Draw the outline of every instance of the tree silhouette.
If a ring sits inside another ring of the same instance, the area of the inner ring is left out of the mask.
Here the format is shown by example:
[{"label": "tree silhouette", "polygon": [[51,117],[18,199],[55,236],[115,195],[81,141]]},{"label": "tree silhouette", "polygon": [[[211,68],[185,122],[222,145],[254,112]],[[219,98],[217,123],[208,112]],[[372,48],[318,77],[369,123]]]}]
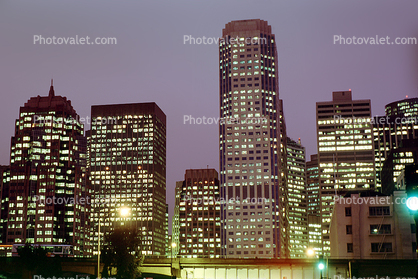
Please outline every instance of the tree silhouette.
[{"label": "tree silhouette", "polygon": [[138,232],[136,228],[120,227],[122,228],[117,228],[111,233],[105,237],[104,245],[101,253],[102,261],[104,265],[102,275],[102,277],[108,277],[112,275],[111,271],[114,266],[117,271],[116,278],[121,279],[131,279],[140,278],[141,272],[140,274],[139,268],[142,263],[143,259],[140,248],[141,242]]},{"label": "tree silhouette", "polygon": [[33,275],[52,276],[57,276],[61,275],[61,264],[59,258],[48,258],[46,250],[39,246],[33,246],[27,243],[23,247],[19,248],[18,251],[19,259],[22,264],[23,269],[29,273],[29,277],[33,279]]}]

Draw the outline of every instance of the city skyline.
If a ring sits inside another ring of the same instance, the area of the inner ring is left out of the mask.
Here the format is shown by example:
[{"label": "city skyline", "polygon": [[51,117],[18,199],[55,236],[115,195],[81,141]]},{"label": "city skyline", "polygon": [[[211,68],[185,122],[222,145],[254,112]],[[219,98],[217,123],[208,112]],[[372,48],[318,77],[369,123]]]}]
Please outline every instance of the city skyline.
[{"label": "city skyline", "polygon": [[[0,164],[9,164],[10,138],[13,134],[14,122],[18,115],[18,107],[30,97],[44,94],[50,78],[54,77],[56,89],[73,102],[73,106],[80,116],[89,116],[90,105],[155,101],[166,113],[169,120],[167,127],[167,197],[174,196],[175,181],[181,180],[185,169],[210,167],[219,170],[218,162],[217,125],[183,125],[183,115],[218,117],[218,83],[217,64],[212,57],[217,57],[218,45],[193,45],[183,44],[183,35],[220,37],[222,27],[231,20],[258,18],[268,21],[276,35],[279,55],[280,89],[289,136],[294,139],[300,138],[307,151],[307,156],[316,153],[314,115],[316,101],[328,101],[332,91],[353,89],[357,99],[372,99],[372,115],[384,115],[384,105],[402,99],[407,95],[417,97],[417,67],[415,61],[418,46],[375,46],[333,45],[333,35],[340,34],[344,36],[397,36],[416,37],[417,19],[412,16],[416,3],[411,1],[409,6],[402,7],[386,2],[369,1],[360,8],[351,7],[352,3],[339,4],[323,1],[300,7],[296,4],[271,4],[277,9],[265,9],[259,12],[249,12],[255,3],[240,7],[232,13],[222,12],[213,21],[212,14],[219,11],[208,4],[194,4],[180,15],[189,20],[196,19],[196,14],[203,6],[210,12],[197,21],[196,26],[179,22],[175,29],[166,23],[176,18],[168,12],[174,7],[169,5],[161,10],[168,17],[167,21],[156,22],[151,31],[141,26],[157,14],[151,11],[148,16],[136,9],[131,12],[126,4],[112,6],[112,13],[107,10],[110,4],[99,7],[89,3],[82,10],[78,3],[71,4],[65,12],[53,3],[34,5],[28,3],[28,8],[17,15],[14,5],[2,3],[0,22],[8,21],[15,25],[17,31],[8,30],[5,24],[1,24],[0,31],[4,35],[2,59],[7,67],[2,68],[1,80],[7,101],[2,103],[0,111],[2,135],[0,139]],[[32,41],[35,34],[46,36],[61,36],[82,35],[118,37],[118,46],[68,46],[34,45]],[[80,21],[71,25],[68,11],[80,10]],[[107,23],[107,18],[117,18],[123,16],[125,20],[123,24]],[[60,24],[51,25],[46,13]],[[293,14],[298,11],[302,13],[293,19],[285,13]],[[202,142],[209,147],[204,150],[197,148]],[[349,24],[353,15],[357,16],[356,23]],[[92,10],[97,8],[97,15],[91,19]],[[186,157],[178,163],[179,153]],[[382,7],[378,12],[374,8],[377,3]],[[319,9],[328,7],[326,14]],[[162,76],[166,78],[163,85],[160,81]],[[169,200],[171,214],[173,201]],[[331,21],[333,26],[325,29]],[[160,88],[155,89],[155,84],[160,84]],[[132,29],[138,25],[140,30]],[[189,84],[188,79],[196,81]]]}]

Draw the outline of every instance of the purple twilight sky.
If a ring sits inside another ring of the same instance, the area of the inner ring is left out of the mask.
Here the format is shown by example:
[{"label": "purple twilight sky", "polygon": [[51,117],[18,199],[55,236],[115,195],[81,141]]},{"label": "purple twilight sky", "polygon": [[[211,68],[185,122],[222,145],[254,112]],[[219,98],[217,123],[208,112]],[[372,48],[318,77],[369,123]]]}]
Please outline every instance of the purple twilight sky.
[{"label": "purple twilight sky", "polygon": [[[331,92],[352,89],[354,99],[372,99],[372,115],[384,115],[384,104],[409,97],[418,97],[418,45],[345,45],[333,43],[334,34],[344,37],[389,37],[392,42],[397,37],[418,37],[418,2],[414,0],[391,1],[383,0],[355,0],[351,1],[325,0],[267,1],[261,0],[217,1],[39,1],[0,1],[0,82],[1,86],[0,119],[0,164],[9,164],[10,138],[14,132],[14,122],[22,105],[32,96],[48,95],[50,79],[54,79],[55,93],[69,98],[80,117],[90,116],[90,105],[155,101],[167,115],[167,201],[170,205],[170,216],[173,211],[175,181],[182,180],[186,169],[211,167],[218,170],[218,125],[183,125],[184,114],[196,117],[219,117],[218,45],[195,45],[182,43],[184,36],[203,37],[220,37],[225,24],[233,20],[259,18],[269,22],[278,43],[280,95],[283,99],[288,135],[295,139],[300,137],[308,155],[316,153],[315,102],[331,100]],[[45,37],[115,37],[118,45],[46,45],[34,44],[34,35]]]}]

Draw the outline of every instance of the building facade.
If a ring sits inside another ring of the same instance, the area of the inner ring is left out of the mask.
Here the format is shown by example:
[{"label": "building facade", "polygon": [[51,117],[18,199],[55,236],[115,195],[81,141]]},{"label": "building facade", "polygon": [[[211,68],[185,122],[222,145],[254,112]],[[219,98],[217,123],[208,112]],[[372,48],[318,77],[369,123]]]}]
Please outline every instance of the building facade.
[{"label": "building facade", "polygon": [[[275,36],[271,31],[271,27],[265,20],[247,20],[233,21],[225,25],[219,45],[220,115],[220,177],[221,197],[226,200],[234,198],[234,202],[222,204],[222,252],[224,257],[289,257],[288,237],[286,171],[286,136],[282,102],[279,98],[278,75],[277,65],[278,60]],[[257,237],[242,237],[246,233],[253,234]],[[257,239],[252,243],[246,242],[251,238]],[[244,214],[251,214],[247,219]]]},{"label": "building facade", "polygon": [[219,258],[221,255],[221,205],[219,187],[218,172],[214,169],[188,169],[185,174],[185,180],[176,184],[176,202],[175,211],[178,215],[175,214],[175,223],[178,217],[178,225],[174,224],[176,236],[172,237],[174,241],[178,240],[178,256],[185,258]]},{"label": "building facade", "polygon": [[[135,104],[124,104],[92,106],[91,113],[92,119],[90,145],[90,169],[91,181],[94,191],[95,204],[93,218],[94,223],[98,224],[100,219],[102,230],[106,233],[116,226],[125,225],[134,226],[139,231],[142,241],[142,253],[148,255],[165,255],[166,245],[166,145],[166,117],[163,111],[154,103],[137,103]],[[130,216],[124,217],[119,214],[119,210],[124,207],[130,208]],[[95,232],[95,243],[97,243],[97,230]]]},{"label": "building facade", "polygon": [[319,183],[320,189],[320,206],[322,229],[322,247],[324,255],[328,255],[330,247],[329,232],[329,226],[331,219],[334,196],[338,194],[341,195],[350,191],[369,190],[375,188],[375,180],[374,157],[371,118],[371,107],[370,100],[352,100],[352,91],[339,91],[332,94],[333,98],[332,101],[316,103],[317,134],[319,171],[320,179]]},{"label": "building facade", "polygon": [[381,192],[385,194],[390,195],[396,190],[400,190],[397,187],[397,180],[402,171],[407,165],[416,164],[418,161],[418,139],[403,139],[399,143],[397,148],[393,148],[389,151],[385,161],[384,162],[380,173],[381,183],[382,183]]},{"label": "building facade", "polygon": [[398,148],[403,140],[407,140],[418,139],[418,98],[409,98],[391,103],[385,106],[385,116],[378,116],[373,118],[373,132],[375,156],[376,178],[376,183],[377,189],[381,189],[382,185],[382,172],[383,165],[391,150]]},{"label": "building facade", "polygon": [[310,156],[310,161],[306,161],[307,183],[307,211],[308,215],[312,215],[319,216],[320,214],[320,196],[319,179],[319,175],[318,158],[317,154],[315,154]]},{"label": "building facade", "polygon": [[176,182],[175,193],[175,200],[174,213],[172,219],[172,242],[176,243],[174,248],[172,245],[172,243],[168,244],[172,247],[169,249],[173,249],[173,255],[177,256],[179,251],[180,243],[180,220],[179,222],[180,214],[180,204],[182,195],[183,185],[183,181],[178,181]]},{"label": "building facade", "polygon": [[297,142],[287,137],[287,157],[288,181],[287,185],[288,189],[288,206],[289,210],[288,214],[289,226],[289,242],[290,258],[303,258],[307,256],[306,251],[308,247],[308,225],[307,202],[306,159],[305,147],[302,146],[300,139]]},{"label": "building facade", "polygon": [[[7,224],[9,197],[8,199],[10,180],[10,166],[0,166],[0,244],[1,244],[5,245],[7,240]],[[0,251],[0,255],[4,255],[1,253]]]},{"label": "building facade", "polygon": [[55,95],[54,88],[51,83],[49,95],[44,97],[39,96],[31,98],[20,110],[19,118],[16,120],[15,133],[11,140],[10,171],[10,182],[8,192],[2,194],[7,196],[8,215],[1,218],[7,222],[7,229],[6,244],[19,244],[17,243],[72,245],[75,256],[91,256],[90,237],[89,233],[90,195],[89,185],[86,179],[86,142],[83,125],[79,122],[79,118],[70,101],[64,97]]},{"label": "building facade", "polygon": [[319,256],[322,255],[322,233],[321,229],[320,198],[319,175],[318,156],[319,155],[315,154],[310,156],[310,161],[306,161],[307,183],[307,204],[308,226],[308,249],[314,249],[315,255]]},{"label": "building facade", "polygon": [[405,191],[395,191],[390,197],[382,194],[378,196],[375,192],[356,194],[340,198],[336,201],[332,216],[330,237],[331,241],[331,258],[372,259],[416,259],[416,235],[415,222],[410,211],[402,200],[406,200],[406,195]]}]

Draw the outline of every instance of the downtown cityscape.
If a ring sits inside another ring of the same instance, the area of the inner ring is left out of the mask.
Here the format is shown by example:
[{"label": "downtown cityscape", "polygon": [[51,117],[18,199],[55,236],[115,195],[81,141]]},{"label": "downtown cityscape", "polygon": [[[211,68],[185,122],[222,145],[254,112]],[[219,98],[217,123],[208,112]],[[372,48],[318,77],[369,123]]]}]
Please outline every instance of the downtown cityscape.
[{"label": "downtown cityscape", "polygon": [[[176,91],[166,92],[167,100],[155,97],[152,92],[125,94],[129,90],[121,81],[116,92],[103,92],[94,100],[79,85],[82,103],[73,101],[74,94],[66,89],[69,82],[85,84],[91,82],[80,76],[54,78],[54,73],[28,85],[31,89],[3,120],[13,127],[11,135],[5,128],[2,137],[1,161],[0,170],[0,278],[200,278],[211,279],[278,278],[282,279],[365,278],[416,278],[418,274],[416,222],[418,215],[418,90],[387,97],[364,95],[356,85],[345,88],[352,81],[333,87],[335,83],[325,84],[326,94],[316,97],[313,91],[297,96],[288,103],[281,84],[288,82],[281,66],[280,28],[260,16],[226,20],[215,36],[182,35],[183,47],[194,47],[189,53],[198,64],[200,54],[211,61],[210,78],[196,83],[193,96]],[[32,47],[48,47],[53,54],[59,46],[96,44],[99,52],[121,42],[114,37],[62,37],[35,35]],[[352,47],[356,44],[390,44],[392,48],[410,45],[417,51],[417,38],[400,34],[399,38],[384,36],[353,37],[340,35],[328,38],[335,46]],[[217,103],[201,101],[198,93],[210,83],[217,91],[206,91]],[[156,91],[166,80],[153,78],[159,72],[153,70],[142,74],[144,79],[151,79]],[[184,73],[185,82],[193,82],[188,68]],[[107,81],[103,80],[99,90],[106,91]],[[80,113],[79,107],[89,107],[89,113]],[[171,54],[161,53],[160,63]],[[205,54],[203,47],[217,48]],[[116,96],[112,101],[107,100],[105,94]],[[207,114],[205,106],[218,115]],[[122,75],[132,75],[120,67]],[[193,109],[184,109],[183,101]],[[295,126],[295,114],[300,122]],[[176,134],[176,144],[171,143]],[[194,53],[201,46],[201,53]]]}]

